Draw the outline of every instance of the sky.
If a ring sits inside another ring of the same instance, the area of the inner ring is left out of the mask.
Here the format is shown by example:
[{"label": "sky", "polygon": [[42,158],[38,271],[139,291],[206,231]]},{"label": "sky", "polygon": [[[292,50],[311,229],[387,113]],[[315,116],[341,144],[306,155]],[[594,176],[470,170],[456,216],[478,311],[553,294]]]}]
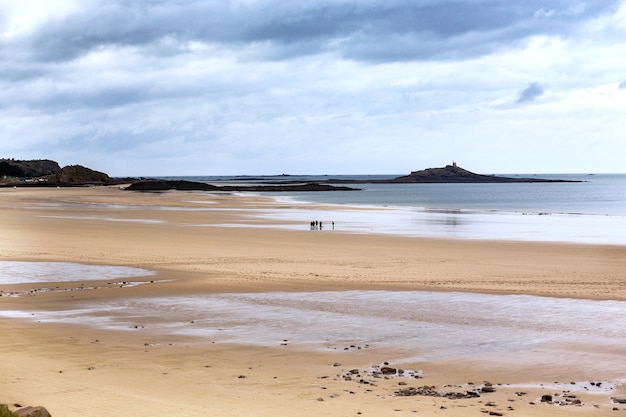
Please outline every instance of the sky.
[{"label": "sky", "polygon": [[228,0],[0,0],[0,158],[56,160],[61,166],[79,164],[115,176],[325,174],[399,174],[453,163],[477,173],[626,173],[626,0]]}]

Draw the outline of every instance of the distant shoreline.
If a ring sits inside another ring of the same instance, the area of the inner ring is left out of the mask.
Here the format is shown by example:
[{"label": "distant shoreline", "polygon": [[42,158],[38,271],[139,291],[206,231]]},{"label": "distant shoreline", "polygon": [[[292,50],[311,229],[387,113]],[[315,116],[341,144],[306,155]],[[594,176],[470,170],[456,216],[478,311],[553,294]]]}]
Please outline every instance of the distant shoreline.
[{"label": "distant shoreline", "polygon": [[[118,178],[78,165],[65,166],[61,169],[56,161],[44,160],[25,161],[2,159],[0,174],[4,176],[4,181],[0,180],[0,187],[65,187],[131,184],[127,190],[144,191],[183,190],[194,191],[220,191],[209,188],[216,187],[203,182],[174,179],[152,178]],[[221,191],[257,191],[261,192],[282,191],[352,191],[357,189],[337,186],[341,184],[396,183],[490,183],[581,182],[562,179],[548,179],[533,177],[512,177],[477,174],[462,168],[453,161],[453,164],[438,168],[430,168],[414,171],[409,174],[385,179],[359,179],[321,178],[315,181],[294,179],[292,175],[285,174],[265,180],[263,176],[244,177],[238,176],[233,180],[256,181],[255,185],[242,185],[222,187]]]}]

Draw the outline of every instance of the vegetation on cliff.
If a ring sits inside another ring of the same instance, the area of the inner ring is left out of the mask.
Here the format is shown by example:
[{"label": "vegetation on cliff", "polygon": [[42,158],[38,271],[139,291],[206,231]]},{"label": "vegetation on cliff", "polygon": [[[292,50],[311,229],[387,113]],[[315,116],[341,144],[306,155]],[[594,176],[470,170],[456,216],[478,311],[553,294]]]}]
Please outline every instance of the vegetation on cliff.
[{"label": "vegetation on cliff", "polygon": [[57,184],[109,184],[114,182],[107,174],[100,172],[78,165],[71,165],[63,168],[58,172],[47,179]]},{"label": "vegetation on cliff", "polygon": [[57,173],[62,169],[57,162],[45,159],[39,160],[24,160],[4,159],[0,159],[0,176],[15,177],[39,177]]}]

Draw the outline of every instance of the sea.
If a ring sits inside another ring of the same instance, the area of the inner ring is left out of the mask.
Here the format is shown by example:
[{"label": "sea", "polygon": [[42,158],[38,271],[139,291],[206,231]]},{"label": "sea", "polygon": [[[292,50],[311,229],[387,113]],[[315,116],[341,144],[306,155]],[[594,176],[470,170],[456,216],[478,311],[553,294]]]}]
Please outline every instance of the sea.
[{"label": "sea", "polygon": [[[401,175],[283,175],[258,177],[234,176],[162,177],[166,179],[182,179],[218,185],[324,181],[357,189],[352,191],[300,192],[268,192],[255,194],[273,198],[283,206],[281,210],[259,209],[249,215],[265,219],[267,227],[280,227],[296,229],[310,228],[310,221],[322,222],[322,230],[337,230],[356,233],[378,233],[440,238],[539,241],[626,245],[626,174],[497,174],[501,176],[572,181],[568,182],[538,182],[459,184],[373,184],[366,181],[395,178]],[[343,184],[342,180],[353,180],[357,183]],[[336,209],[328,211],[324,206]]]}]

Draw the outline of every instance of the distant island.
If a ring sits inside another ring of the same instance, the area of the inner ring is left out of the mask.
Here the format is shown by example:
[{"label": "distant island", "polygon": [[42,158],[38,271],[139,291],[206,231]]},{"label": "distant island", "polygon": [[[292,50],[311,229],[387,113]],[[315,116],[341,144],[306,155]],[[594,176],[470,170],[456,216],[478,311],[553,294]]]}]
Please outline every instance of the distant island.
[{"label": "distant island", "polygon": [[516,178],[491,175],[485,175],[477,174],[459,167],[454,161],[451,165],[447,165],[441,168],[430,168],[411,172],[409,175],[397,177],[389,180],[374,181],[378,183],[492,183],[551,182],[581,182],[579,181],[552,179],[528,178]]},{"label": "distant island", "polygon": [[[430,168],[422,170],[414,171],[407,175],[386,179],[354,179],[332,178],[319,181],[320,183],[329,184],[409,184],[413,183],[417,184],[440,183],[543,183],[566,182],[582,182],[578,180],[546,179],[534,177],[508,177],[493,175],[484,175],[475,173],[462,168],[453,161],[452,165],[448,165],[438,168]],[[282,174],[279,181],[274,175],[264,183],[281,184],[295,184],[301,182],[301,180],[291,180],[289,175]],[[264,177],[241,177],[240,181],[251,180],[263,182]]]}]

